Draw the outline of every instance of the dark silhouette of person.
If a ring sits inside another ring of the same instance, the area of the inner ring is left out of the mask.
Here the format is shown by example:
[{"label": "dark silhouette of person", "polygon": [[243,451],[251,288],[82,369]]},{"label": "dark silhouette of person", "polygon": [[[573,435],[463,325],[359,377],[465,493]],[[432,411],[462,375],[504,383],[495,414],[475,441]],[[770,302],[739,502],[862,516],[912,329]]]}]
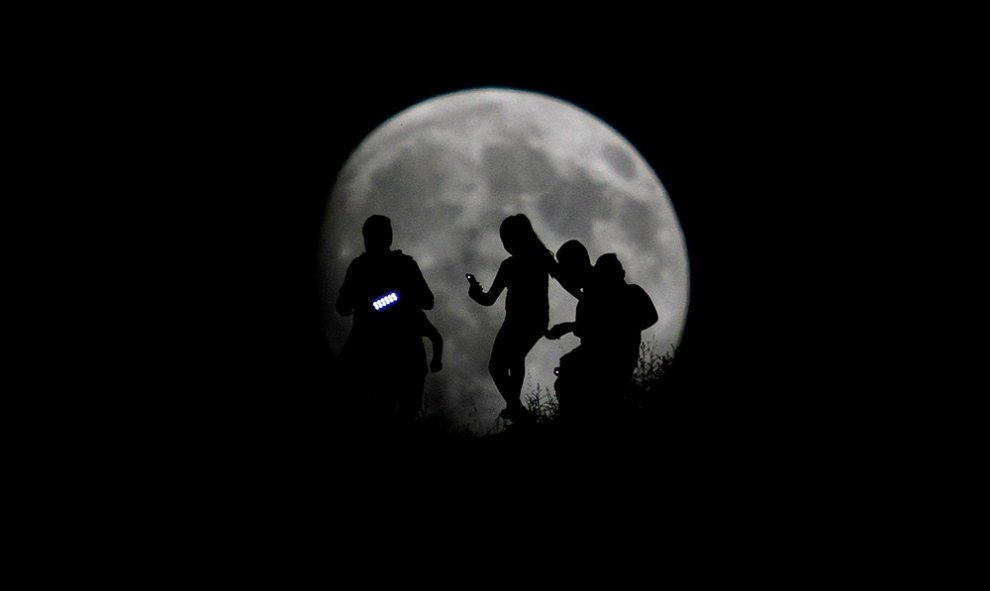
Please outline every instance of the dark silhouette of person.
[{"label": "dark silhouette of person", "polygon": [[[593,268],[587,248],[578,240],[569,240],[558,249],[556,255],[557,262],[555,278],[564,289],[578,300],[582,297],[583,291],[591,279]],[[585,351],[580,343],[576,348],[562,356],[554,373],[559,377],[555,382],[555,389],[562,416],[568,416],[574,404],[573,400],[581,395],[574,391],[580,389],[584,379],[583,372],[586,368],[583,362]],[[574,332],[577,327],[576,322],[566,322],[555,325],[546,332],[547,338],[555,340],[566,334]]]},{"label": "dark silhouette of person", "polygon": [[408,422],[419,413],[422,403],[423,389],[427,367],[423,335],[430,336],[434,343],[434,365],[439,369],[439,334],[426,318],[424,310],[433,309],[434,297],[414,259],[398,250],[391,250],[393,234],[389,218],[372,214],[363,225],[365,252],[352,261],[347,271],[336,302],[336,309],[341,315],[354,317],[351,331],[336,363],[344,375],[346,394],[359,412],[374,420],[384,419]]},{"label": "dark silhouette of person", "polygon": [[581,339],[581,345],[562,357],[555,386],[562,415],[586,419],[592,416],[603,416],[616,411],[638,362],[642,331],[656,323],[659,316],[648,294],[638,285],[626,283],[624,270],[615,254],[607,253],[598,258],[581,291],[574,322],[558,324],[546,332],[549,339],[557,339],[571,331]]},{"label": "dark silhouette of person", "polygon": [[557,263],[555,277],[562,287],[576,298],[580,300],[582,290],[588,282],[593,268],[590,260],[590,256],[585,246],[579,240],[569,240],[560,247],[556,254]]},{"label": "dark silhouette of person", "polygon": [[472,280],[468,294],[473,300],[484,306],[492,306],[503,291],[507,290],[505,319],[494,340],[489,365],[489,370],[497,389],[508,405],[499,415],[514,422],[526,422],[532,420],[532,415],[521,403],[520,397],[525,371],[525,358],[546,331],[549,323],[548,281],[556,265],[553,256],[536,234],[529,219],[523,214],[516,214],[505,219],[500,227],[500,235],[504,248],[511,255],[501,263],[490,289],[486,293],[478,282]]},{"label": "dark silhouette of person", "polygon": [[[584,289],[590,282],[593,270],[589,254],[585,246],[579,240],[569,240],[560,247],[556,254],[557,263],[555,277],[562,287],[577,299],[581,299]],[[566,334],[573,331],[576,325],[572,322],[558,324],[547,332],[548,338],[557,339]]]}]

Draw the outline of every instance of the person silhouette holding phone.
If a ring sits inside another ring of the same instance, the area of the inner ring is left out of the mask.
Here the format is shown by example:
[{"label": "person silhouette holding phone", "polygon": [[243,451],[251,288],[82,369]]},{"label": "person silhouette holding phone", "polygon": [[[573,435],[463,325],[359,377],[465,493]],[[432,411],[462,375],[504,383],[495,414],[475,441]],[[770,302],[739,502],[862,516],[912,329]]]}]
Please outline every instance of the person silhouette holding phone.
[{"label": "person silhouette holding phone", "polygon": [[532,421],[532,415],[522,404],[520,398],[525,372],[525,357],[546,332],[549,322],[548,282],[556,264],[553,255],[543,244],[536,234],[529,219],[523,213],[506,217],[500,227],[500,235],[504,248],[510,255],[500,265],[490,289],[486,292],[470,274],[468,296],[481,305],[492,307],[503,291],[507,291],[505,319],[494,340],[488,370],[507,406],[499,415],[514,422]]}]

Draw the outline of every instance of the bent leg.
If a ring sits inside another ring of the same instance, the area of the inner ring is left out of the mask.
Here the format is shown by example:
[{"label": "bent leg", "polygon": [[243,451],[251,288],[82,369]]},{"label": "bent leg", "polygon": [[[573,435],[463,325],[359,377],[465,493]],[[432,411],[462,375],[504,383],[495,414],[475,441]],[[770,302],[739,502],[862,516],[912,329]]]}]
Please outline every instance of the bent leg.
[{"label": "bent leg", "polygon": [[[512,363],[513,347],[510,331],[504,325],[499,331],[494,341],[488,368],[497,389],[507,403],[511,404],[513,387],[509,369]],[[515,399],[518,400],[519,392],[515,392]]]},{"label": "bent leg", "polygon": [[544,331],[531,330],[521,331],[510,325],[504,325],[496,337],[489,366],[489,370],[501,395],[505,400],[509,408],[521,408],[520,396],[525,374],[525,357],[542,336]]}]

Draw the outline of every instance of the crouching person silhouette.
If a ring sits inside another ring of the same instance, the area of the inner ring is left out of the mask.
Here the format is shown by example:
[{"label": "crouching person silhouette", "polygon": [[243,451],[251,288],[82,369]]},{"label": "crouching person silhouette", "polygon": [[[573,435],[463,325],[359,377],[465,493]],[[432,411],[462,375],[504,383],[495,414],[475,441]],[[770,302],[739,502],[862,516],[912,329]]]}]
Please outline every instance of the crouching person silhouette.
[{"label": "crouching person silhouette", "polygon": [[[555,277],[560,285],[576,299],[581,300],[585,289],[590,284],[593,268],[587,248],[578,240],[569,240],[558,249],[556,255],[556,272]],[[555,371],[557,377],[554,386],[562,418],[571,417],[575,412],[574,408],[581,409],[582,386],[586,379],[584,372],[586,365],[584,359],[585,349],[579,346],[562,356]],[[566,322],[555,325],[547,331],[546,337],[555,341],[568,333],[577,332],[577,322]]]},{"label": "crouching person silhouette", "polygon": [[587,249],[579,240],[568,240],[557,250],[556,257],[557,263],[555,277],[559,283],[565,290],[576,298],[580,299],[584,288],[588,285],[593,269]]},{"label": "crouching person silhouette", "polygon": [[489,371],[499,392],[508,406],[499,415],[514,422],[530,422],[533,416],[522,404],[520,398],[525,372],[525,358],[546,331],[549,321],[548,281],[555,264],[552,253],[545,247],[536,234],[529,219],[523,213],[507,217],[500,226],[500,235],[504,248],[511,255],[501,263],[491,287],[487,292],[470,276],[469,298],[485,306],[492,306],[506,289],[505,319],[494,340],[489,365]]},{"label": "crouching person silhouette", "polygon": [[599,257],[581,292],[574,322],[556,325],[547,332],[548,338],[557,339],[571,331],[581,339],[581,345],[561,358],[555,389],[560,403],[561,415],[580,420],[613,415],[620,407],[622,397],[629,385],[638,360],[642,331],[651,326],[658,320],[658,314],[648,294],[638,285],[626,283],[624,270],[615,254],[609,253]]},{"label": "crouching person silhouette", "polygon": [[367,219],[363,227],[365,251],[350,264],[336,302],[336,311],[345,316],[353,315],[352,329],[337,361],[338,374],[343,382],[345,400],[365,419],[383,424],[407,423],[417,416],[421,408],[425,376],[427,369],[423,335],[433,340],[433,370],[439,371],[441,364],[442,339],[423,311],[433,308],[434,297],[414,259],[398,250],[391,250],[392,230],[389,217],[374,215]]}]

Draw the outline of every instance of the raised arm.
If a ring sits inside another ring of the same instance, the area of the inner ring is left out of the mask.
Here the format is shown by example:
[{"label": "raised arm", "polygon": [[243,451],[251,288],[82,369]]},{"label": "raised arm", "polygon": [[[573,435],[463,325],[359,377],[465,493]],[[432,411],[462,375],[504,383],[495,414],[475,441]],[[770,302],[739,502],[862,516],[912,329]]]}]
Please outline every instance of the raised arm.
[{"label": "raised arm", "polygon": [[485,306],[489,306],[493,305],[507,285],[507,276],[509,272],[506,268],[508,263],[504,260],[500,266],[492,285],[490,289],[486,292],[481,288],[479,284],[472,284],[469,288],[469,297],[480,304]]}]

